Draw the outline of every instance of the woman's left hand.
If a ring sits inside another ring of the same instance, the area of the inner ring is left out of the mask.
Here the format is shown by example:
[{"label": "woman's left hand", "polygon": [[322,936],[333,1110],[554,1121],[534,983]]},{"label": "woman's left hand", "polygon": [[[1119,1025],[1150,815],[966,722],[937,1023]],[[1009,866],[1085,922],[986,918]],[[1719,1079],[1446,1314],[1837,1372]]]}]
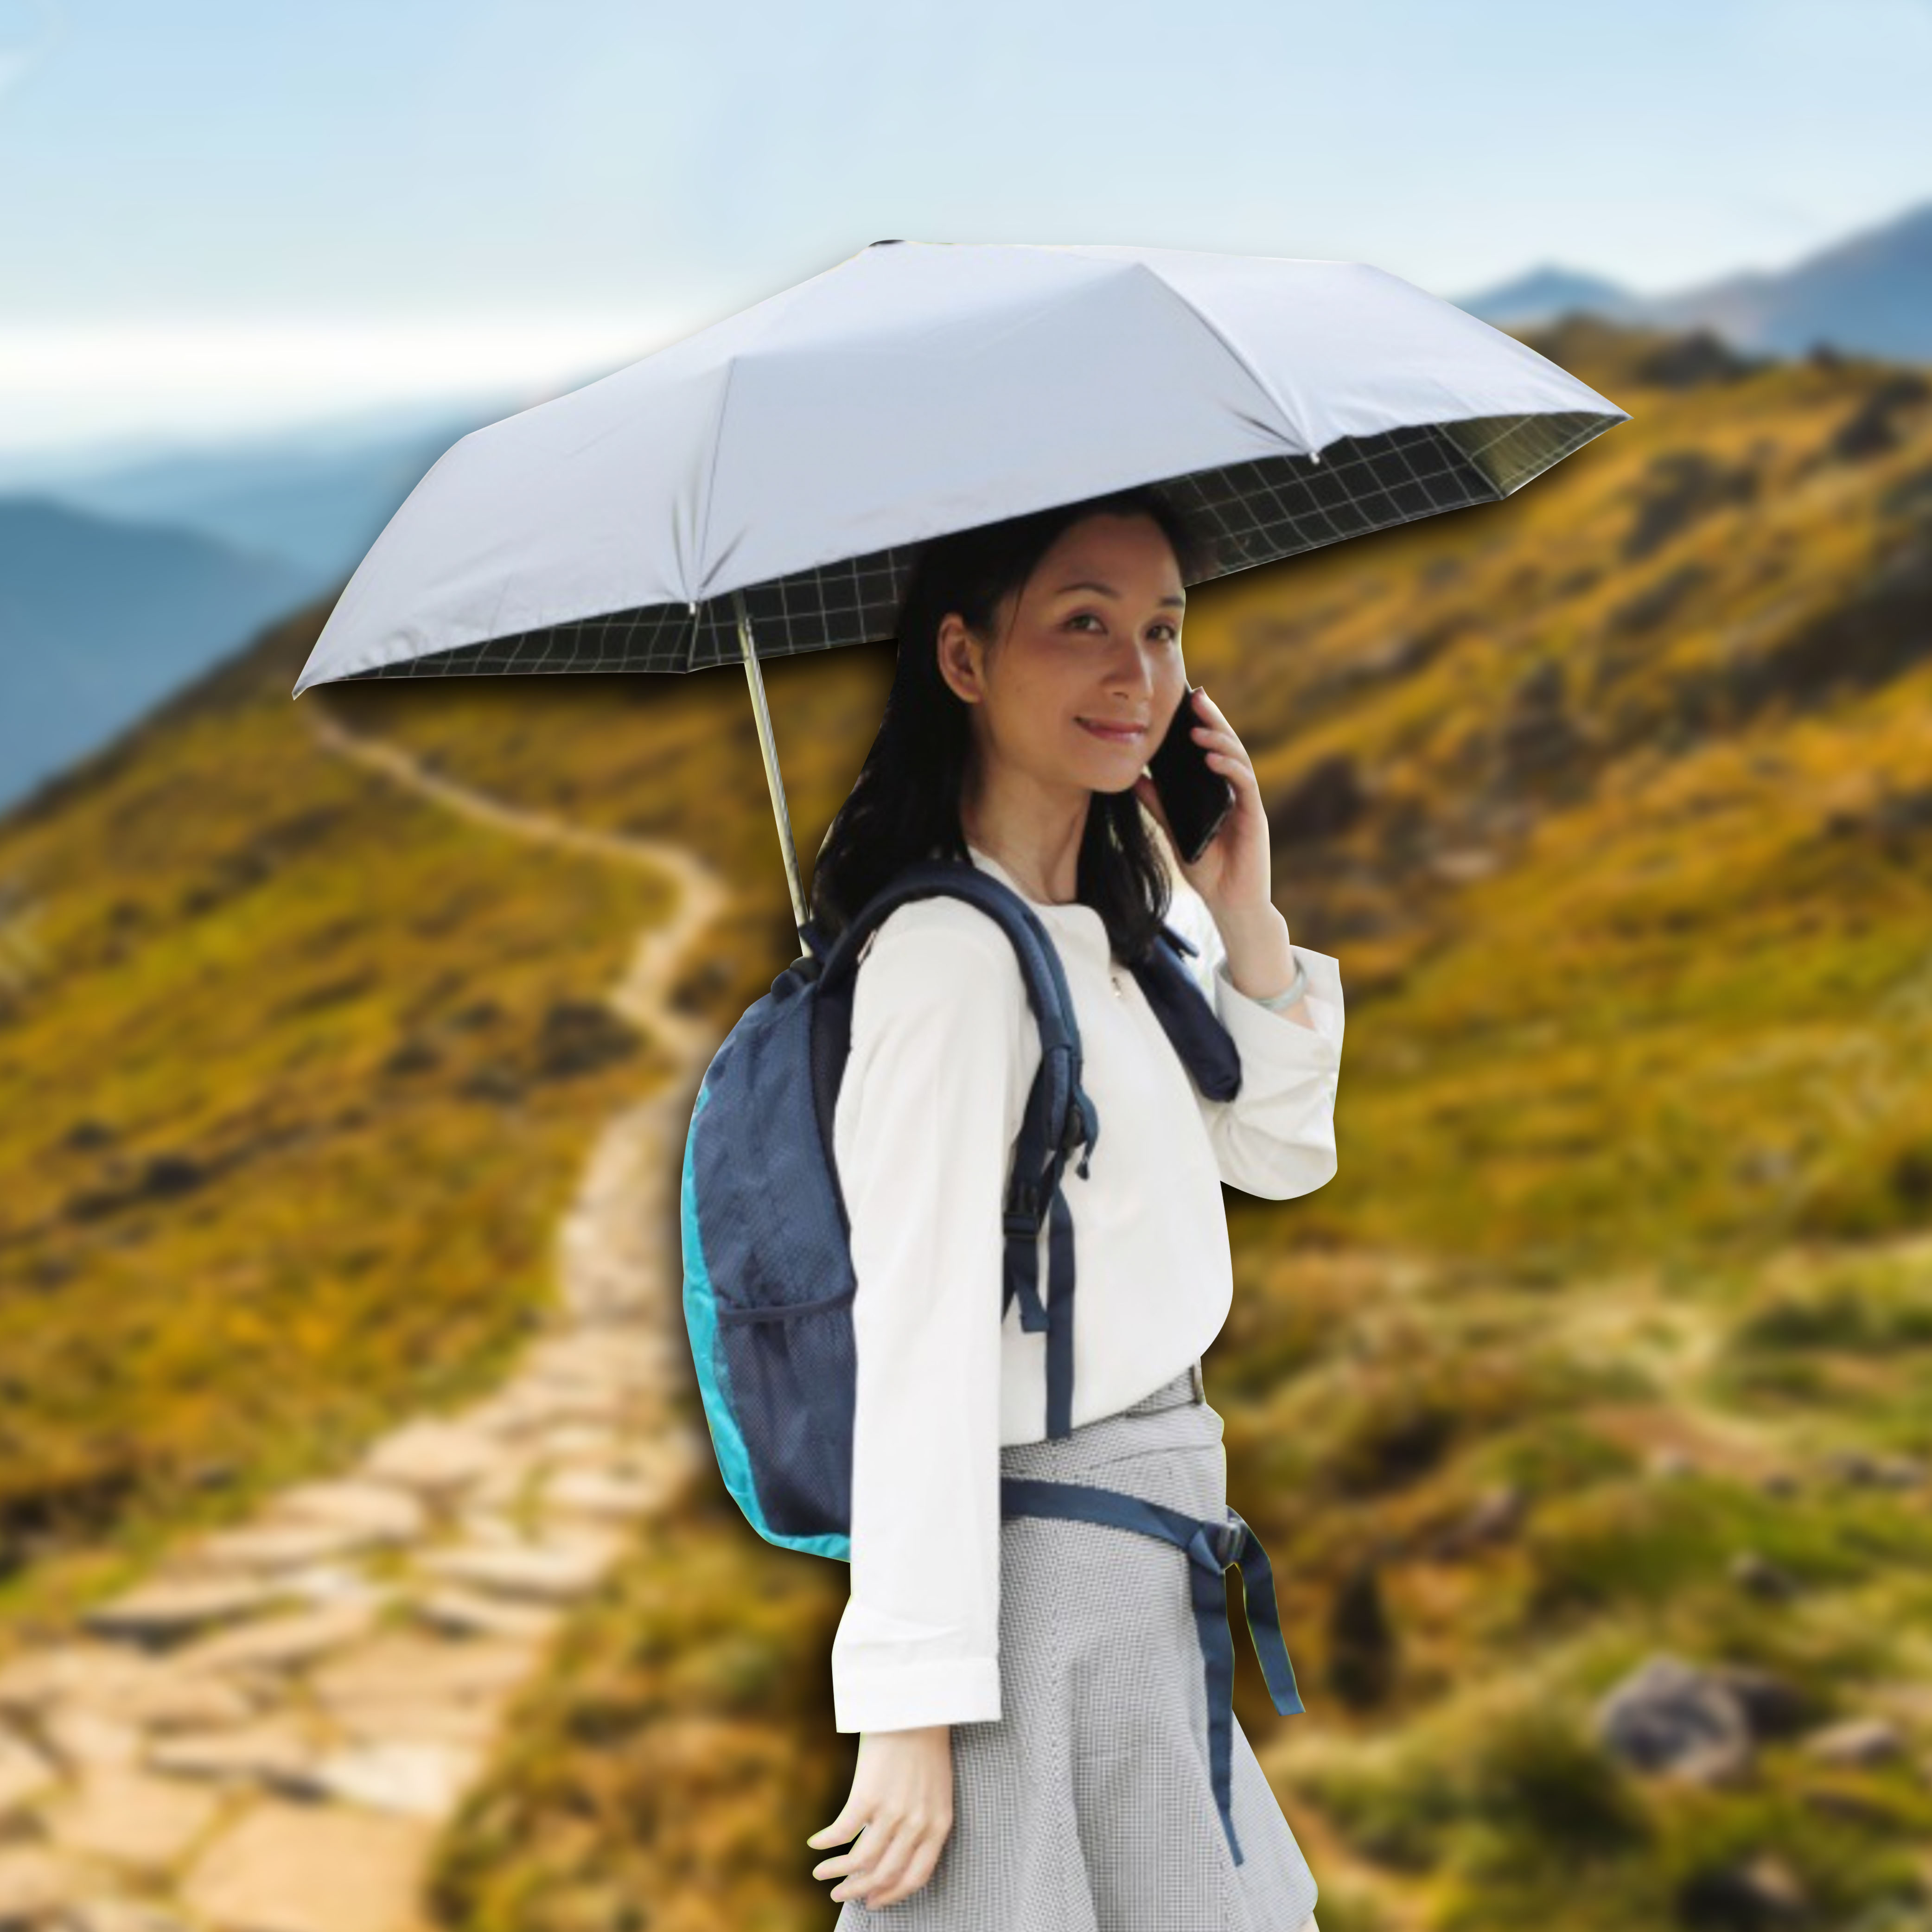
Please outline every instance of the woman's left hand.
[{"label": "woman's left hand", "polygon": [[1246,751],[1214,700],[1202,688],[1183,698],[1183,704],[1193,701],[1199,722],[1192,728],[1193,740],[1208,753],[1210,768],[1229,780],[1235,800],[1220,829],[1192,866],[1184,862],[1153,780],[1144,773],[1135,782],[1134,790],[1167,836],[1178,871],[1208,905],[1219,922],[1271,908],[1271,869],[1269,829],[1256,776]]}]

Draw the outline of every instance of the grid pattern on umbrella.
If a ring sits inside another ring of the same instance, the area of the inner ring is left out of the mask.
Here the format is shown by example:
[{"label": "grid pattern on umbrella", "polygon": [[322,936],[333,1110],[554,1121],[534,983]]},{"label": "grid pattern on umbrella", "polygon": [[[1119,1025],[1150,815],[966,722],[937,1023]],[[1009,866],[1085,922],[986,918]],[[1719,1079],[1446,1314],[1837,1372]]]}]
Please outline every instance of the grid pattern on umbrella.
[{"label": "grid pattern on umbrella", "polygon": [[[1163,479],[1169,494],[1208,538],[1216,560],[1202,581],[1438,513],[1507,496],[1622,418],[1593,412],[1563,412],[1478,418],[1406,428],[1365,438],[1340,438],[1315,457],[1285,456],[1251,460]],[[412,658],[356,675],[357,679],[530,673],[685,672],[741,662],[734,601],[727,595],[698,605],[661,604],[586,618]],[[890,638],[919,547],[905,544],[768,580],[742,592],[760,661]]]}]

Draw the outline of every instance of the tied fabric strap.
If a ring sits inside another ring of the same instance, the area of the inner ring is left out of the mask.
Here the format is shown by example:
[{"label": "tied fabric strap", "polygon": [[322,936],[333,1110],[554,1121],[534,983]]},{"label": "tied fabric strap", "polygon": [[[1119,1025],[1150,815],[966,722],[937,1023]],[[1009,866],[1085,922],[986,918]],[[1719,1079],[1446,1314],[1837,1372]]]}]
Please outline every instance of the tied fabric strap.
[{"label": "tied fabric strap", "polygon": [[1285,1716],[1304,1712],[1282,1636],[1271,1565],[1258,1536],[1232,1508],[1225,1524],[1195,1517],[1126,1492],[1034,1478],[1003,1477],[1000,1482],[1002,1516],[1030,1515],[1090,1522],[1151,1535],[1180,1546],[1190,1557],[1192,1599],[1205,1668],[1211,1778],[1224,1831],[1235,1864],[1245,1862],[1232,1820],[1232,1730],[1234,1651],[1227,1614],[1226,1567],[1232,1562],[1240,1570],[1246,1616],[1252,1642],[1276,1712]]},{"label": "tied fabric strap", "polygon": [[1057,1440],[1070,1435],[1073,1379],[1073,1338],[1076,1258],[1070,1211],[1063,1190],[1055,1191],[1048,1217],[1048,1303],[1042,1306],[1038,1289],[1038,1220],[1009,1209],[1004,1218],[1010,1258],[1010,1266],[1020,1306],[1021,1327],[1026,1332],[1046,1331],[1047,1436]]}]

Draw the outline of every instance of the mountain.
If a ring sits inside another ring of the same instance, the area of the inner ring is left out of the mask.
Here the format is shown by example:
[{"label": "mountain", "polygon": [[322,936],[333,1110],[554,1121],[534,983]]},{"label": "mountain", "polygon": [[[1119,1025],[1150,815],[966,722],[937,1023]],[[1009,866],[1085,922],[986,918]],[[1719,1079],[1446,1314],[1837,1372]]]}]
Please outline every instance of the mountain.
[{"label": "mountain", "polygon": [[[1754,362],[1668,332],[1575,317],[1531,340],[1632,416],[1517,495],[1198,586],[1187,616],[1187,669],[1221,701],[1256,768],[1280,905],[1297,940],[1338,956],[1349,1006],[1333,1182],[1289,1203],[1227,1196],[1236,1292],[1206,1378],[1226,1430],[1228,1496],[1269,1550],[1307,1712],[1277,1719],[1251,1662],[1237,1664],[1238,1712],[1322,1881],[1324,1928],[1899,1926],[1923,1920],[1932,1433],[1932,387],[1918,371],[1824,357]],[[405,679],[288,693],[326,614],[312,604],[0,818],[1,947],[0,1075],[0,1636],[93,1548],[96,1583],[137,1527],[178,1524],[265,1480],[344,1467],[384,1421],[487,1374],[548,1294],[556,1222],[598,1125],[646,1088],[641,1055],[578,1079],[541,1078],[548,1015],[607,986],[633,956],[652,883],[571,850],[532,851],[332,753],[307,727],[311,704],[500,801],[694,848],[741,894],[678,993],[720,1037],[796,951],[753,720],[741,676]],[[716,1474],[638,1527],[622,1577],[581,1606],[438,1852],[436,1921],[455,1932],[615,1932],[637,1924],[821,1925],[825,1891],[772,1819],[829,1820],[850,1789],[852,1738],[834,1733],[824,1666],[846,1578],[754,1536]],[[890,648],[779,660],[765,676],[800,853],[812,854],[865,758],[892,682]],[[1605,1693],[1660,1649],[1703,1671],[1658,1718],[1679,1745],[1728,1728],[1738,1776],[1652,1778],[1601,1748],[1594,1718]],[[693,1441],[704,1429],[679,1324],[675,1230],[661,1228],[670,1363]]]},{"label": "mountain", "polygon": [[1932,203],[1924,204],[1890,222],[1835,244],[1782,272],[1739,274],[1666,296],[1642,297],[1600,279],[1553,266],[1542,267],[1508,283],[1457,299],[1457,305],[1498,326],[1512,328],[1545,324],[1571,312],[1682,332],[1703,329],[1744,352],[1792,356],[1808,354],[1820,344],[1845,352],[1910,362],[1932,362]]},{"label": "mountain", "polygon": [[138,454],[112,448],[66,456],[18,457],[0,466],[0,482],[101,517],[186,528],[237,548],[279,556],[298,571],[308,596],[345,580],[388,518],[438,458],[470,429],[522,406],[527,399],[502,396],[464,406],[366,412],[343,421],[203,446],[152,447]]},{"label": "mountain", "polygon": [[0,808],[132,719],[260,626],[313,592],[311,575],[278,556],[262,555],[182,528],[115,520],[37,497],[0,498]]},{"label": "mountain", "polygon": [[1932,362],[1932,202],[1887,224],[1840,242],[1778,274],[1738,275],[1648,304],[1646,319],[1665,328],[1708,327],[1742,348],[1791,355],[1804,352],[1821,340],[1844,351],[1903,361]]},{"label": "mountain", "polygon": [[1546,264],[1513,280],[1475,295],[1457,298],[1457,305],[1498,327],[1512,329],[1547,322],[1576,310],[1608,320],[1634,320],[1641,317],[1643,300],[1606,280]]}]

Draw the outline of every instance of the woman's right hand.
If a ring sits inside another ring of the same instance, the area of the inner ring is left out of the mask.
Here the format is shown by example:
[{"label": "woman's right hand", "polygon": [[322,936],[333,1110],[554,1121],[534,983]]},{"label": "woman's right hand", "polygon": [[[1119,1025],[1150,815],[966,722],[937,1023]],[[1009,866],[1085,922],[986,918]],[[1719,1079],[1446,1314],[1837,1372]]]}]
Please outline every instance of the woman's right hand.
[{"label": "woman's right hand", "polygon": [[855,1849],[825,1860],[813,1869],[813,1877],[844,1880],[830,1894],[834,1900],[860,1896],[870,1910],[896,1903],[924,1886],[932,1874],[953,1823],[953,1779],[950,1724],[861,1734],[852,1787],[844,1805],[833,1822],[808,1837],[808,1846],[848,1844],[860,1833]]}]

